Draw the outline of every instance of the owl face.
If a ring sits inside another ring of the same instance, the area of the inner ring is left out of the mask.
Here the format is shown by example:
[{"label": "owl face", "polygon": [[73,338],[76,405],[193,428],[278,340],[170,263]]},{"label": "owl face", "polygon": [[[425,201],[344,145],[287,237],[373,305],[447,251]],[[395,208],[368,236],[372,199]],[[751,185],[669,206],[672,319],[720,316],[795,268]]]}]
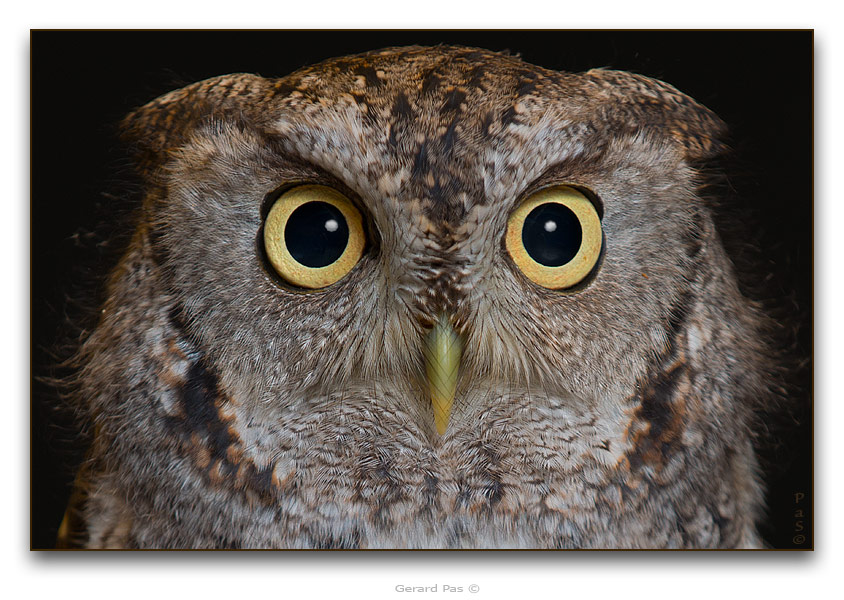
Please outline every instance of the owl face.
[{"label": "owl face", "polygon": [[[195,128],[166,168],[166,202],[155,208],[155,221],[164,224],[156,248],[167,258],[162,262],[186,322],[197,323],[195,335],[223,369],[224,384],[237,396],[274,406],[294,389],[322,395],[376,381],[418,385],[424,372],[425,336],[444,314],[464,346],[458,382],[474,388],[480,384],[530,386],[588,404],[627,394],[647,367],[647,358],[664,350],[671,326],[668,317],[694,267],[691,257],[702,228],[693,172],[684,159],[681,144],[655,126],[607,140],[595,133],[602,105],[574,95],[566,78],[498,56],[467,82],[471,59],[450,66],[448,53],[437,60],[435,74],[423,78],[422,65],[431,68],[428,52],[370,57],[368,66],[349,68],[331,63],[288,82],[294,90],[257,124],[216,119]],[[339,281],[309,289],[285,280],[267,260],[262,233],[270,207],[282,191],[315,184],[340,193],[362,217],[365,251]],[[578,188],[602,214],[597,241],[604,254],[591,279],[575,289],[549,289],[531,280],[506,246],[508,223],[516,211],[539,192],[563,186]],[[450,426],[474,428],[477,414],[458,397]],[[402,405],[419,405],[421,431],[432,431],[431,405],[424,395]]]},{"label": "owl face", "polygon": [[[669,86],[643,77],[609,71],[555,73],[486,51],[449,47],[395,49],[326,62],[275,81],[242,74],[211,80],[169,94],[130,115],[125,124],[150,187],[135,244],[118,272],[103,323],[91,343],[89,373],[119,355],[127,366],[106,368],[129,389],[150,388],[147,394],[120,391],[121,403],[98,392],[94,410],[104,423],[138,419],[165,433],[153,445],[162,463],[156,474],[139,470],[140,452],[118,435],[108,480],[116,491],[130,478],[153,502],[167,494],[192,526],[151,524],[127,509],[133,543],[199,545],[225,540],[260,546],[470,547],[631,546],[684,545],[690,530],[652,522],[645,516],[666,510],[684,523],[700,522],[693,545],[752,544],[756,491],[746,429],[746,409],[737,398],[755,386],[754,316],[739,293],[702,199],[696,165],[719,150],[720,120]],[[712,460],[723,477],[700,485],[702,502],[680,503],[698,472],[712,471]],[[728,459],[725,445],[705,438],[716,426],[730,429],[742,460]],[[727,318],[732,330],[713,327]]]}]

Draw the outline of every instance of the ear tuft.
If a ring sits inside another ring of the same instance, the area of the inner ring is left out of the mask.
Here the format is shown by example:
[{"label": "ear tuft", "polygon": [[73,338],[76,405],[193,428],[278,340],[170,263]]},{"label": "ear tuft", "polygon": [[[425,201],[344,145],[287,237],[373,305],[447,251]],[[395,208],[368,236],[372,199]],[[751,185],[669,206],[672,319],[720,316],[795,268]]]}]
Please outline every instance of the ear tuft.
[{"label": "ear tuft", "polygon": [[706,160],[722,153],[728,148],[724,142],[727,132],[727,125],[711,111],[670,85],[660,81],[628,72],[599,69],[593,69],[583,74],[591,93],[602,98],[613,108],[606,113],[612,127],[629,130],[657,129],[680,144],[685,151],[686,158],[692,161]]},{"label": "ear tuft", "polygon": [[269,80],[250,74],[231,74],[205,80],[165,94],[132,112],[121,123],[122,139],[130,145],[130,150],[136,158],[139,171],[144,175],[152,173],[166,161],[169,153],[183,145],[192,131],[201,123],[211,119],[225,120],[233,116],[241,118],[244,112],[258,113],[261,107],[275,95],[275,89]]}]

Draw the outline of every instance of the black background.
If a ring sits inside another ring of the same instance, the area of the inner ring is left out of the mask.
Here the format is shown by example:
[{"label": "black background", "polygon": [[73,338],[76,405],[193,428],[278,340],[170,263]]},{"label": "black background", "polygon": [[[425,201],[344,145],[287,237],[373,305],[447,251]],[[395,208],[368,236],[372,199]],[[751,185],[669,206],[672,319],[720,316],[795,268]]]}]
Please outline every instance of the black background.
[{"label": "black background", "polygon": [[[116,137],[116,123],[133,108],[184,84],[229,72],[251,72],[270,77],[282,76],[302,66],[335,56],[397,45],[451,43],[519,53],[525,61],[556,70],[581,71],[598,66],[628,70],[666,81],[715,111],[730,125],[733,156],[729,164],[732,197],[761,257],[766,283],[762,298],[786,309],[777,313],[795,332],[796,354],[805,360],[792,382],[800,407],[778,434],[778,445],[763,457],[768,486],[767,517],[761,528],[767,543],[776,548],[812,548],[811,361],[812,342],[813,32],[752,31],[252,31],[248,32],[36,31],[32,33],[31,193],[32,359],[31,543],[33,548],[52,548],[80,451],[67,416],[53,408],[60,403],[55,389],[44,378],[68,373],[57,363],[67,354],[66,343],[94,323],[91,311],[77,309],[77,298],[95,306],[101,298],[103,281],[125,242],[134,203],[128,165]],[[799,507],[793,503],[796,493],[806,494]],[[795,508],[803,508],[804,518],[795,517]]]}]

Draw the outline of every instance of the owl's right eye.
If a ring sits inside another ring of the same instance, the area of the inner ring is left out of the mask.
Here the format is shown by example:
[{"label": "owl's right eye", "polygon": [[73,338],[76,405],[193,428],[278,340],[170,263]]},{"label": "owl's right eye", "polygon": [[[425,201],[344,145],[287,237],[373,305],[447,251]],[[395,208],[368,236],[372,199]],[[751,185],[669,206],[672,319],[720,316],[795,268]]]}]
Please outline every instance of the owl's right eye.
[{"label": "owl's right eye", "polygon": [[264,228],[264,247],[269,261],[278,274],[289,283],[302,288],[315,289],[324,288],[337,282],[350,272],[362,256],[366,240],[360,211],[343,194],[329,187],[317,185],[306,185],[291,189],[279,196],[268,213]]}]

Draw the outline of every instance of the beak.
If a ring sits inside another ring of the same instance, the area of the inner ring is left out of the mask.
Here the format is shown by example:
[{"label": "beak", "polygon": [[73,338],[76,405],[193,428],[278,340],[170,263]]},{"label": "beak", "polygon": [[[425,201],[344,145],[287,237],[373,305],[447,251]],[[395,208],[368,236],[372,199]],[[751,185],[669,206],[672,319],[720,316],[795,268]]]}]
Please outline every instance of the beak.
[{"label": "beak", "polygon": [[447,428],[454,398],[456,393],[460,362],[462,354],[462,342],[459,335],[452,326],[447,315],[443,313],[425,339],[425,359],[427,380],[429,386],[437,431],[440,435],[444,434]]}]

